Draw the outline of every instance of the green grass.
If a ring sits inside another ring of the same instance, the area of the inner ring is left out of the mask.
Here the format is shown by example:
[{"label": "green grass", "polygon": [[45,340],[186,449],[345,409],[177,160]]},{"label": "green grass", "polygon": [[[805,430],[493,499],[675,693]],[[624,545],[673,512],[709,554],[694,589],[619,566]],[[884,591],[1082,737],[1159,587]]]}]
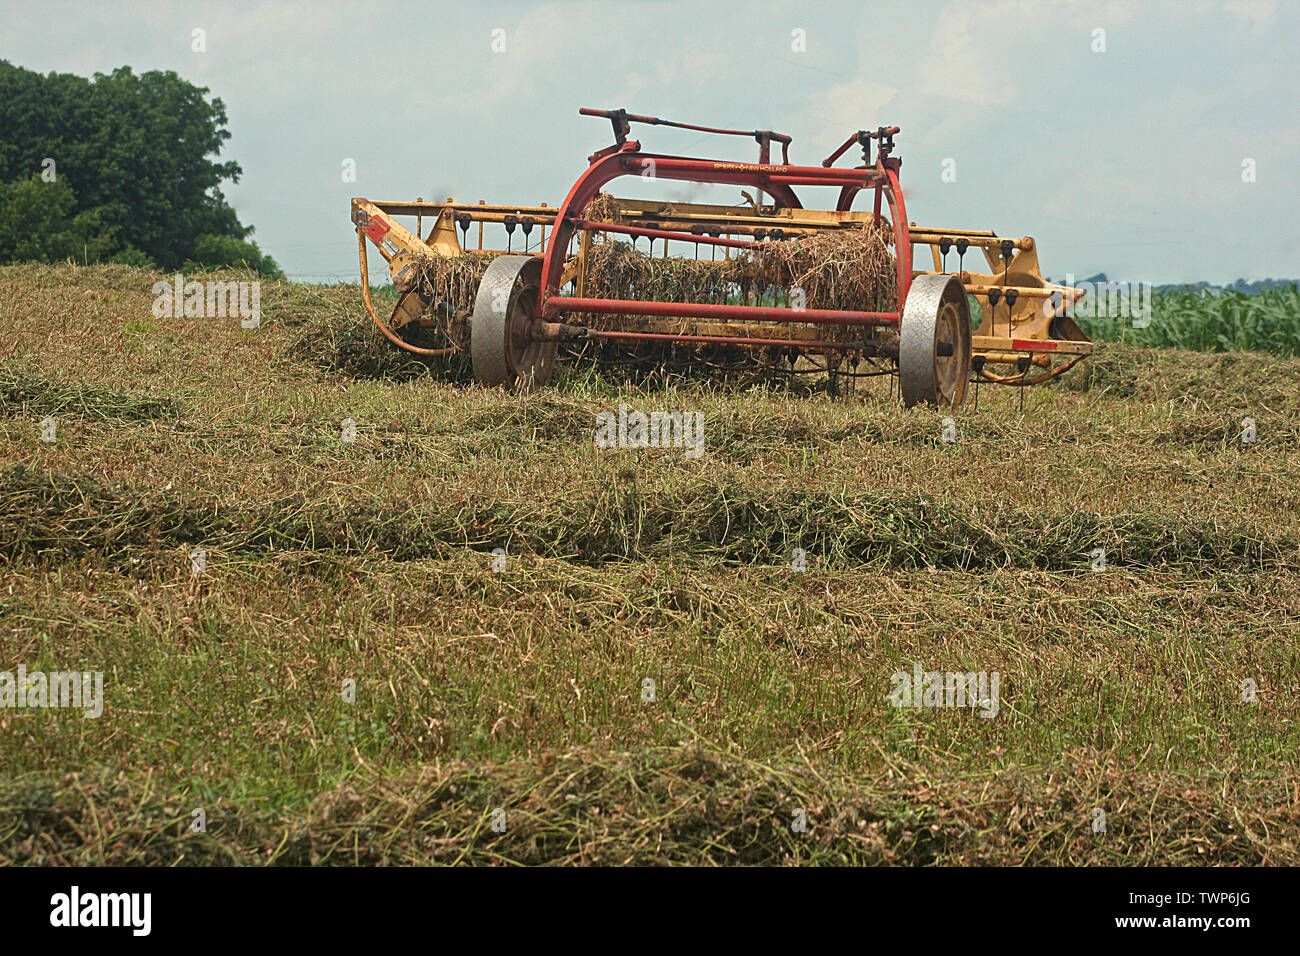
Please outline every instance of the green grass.
[{"label": "green grass", "polygon": [[[237,320],[153,319],[148,274],[127,268],[0,268],[0,331],[14,347],[0,374],[0,670],[104,670],[106,706],[98,721],[64,711],[0,710],[0,861],[34,863],[832,863],[1247,864],[1300,862],[1296,627],[1300,622],[1299,360],[1242,352],[1215,354],[1111,346],[1054,385],[1019,395],[984,387],[979,406],[956,413],[960,442],[941,442],[942,413],[899,408],[880,379],[843,393],[728,387],[670,376],[637,385],[587,367],[563,369],[556,387],[523,398],[447,382],[377,344],[354,288],[264,284],[262,328],[241,329]],[[593,444],[594,415],[623,401],[643,410],[701,410],[707,454],[603,452]],[[1000,714],[889,707],[890,675],[919,663],[931,670],[997,670],[1002,677]],[[191,574],[192,548],[207,549],[207,572]],[[1091,548],[1107,548],[1107,571],[1090,571]],[[44,416],[58,420],[58,441],[39,440]],[[808,571],[788,567],[792,547],[807,549]],[[1257,420],[1258,442],[1240,442],[1245,416]],[[208,833],[188,831],[196,807],[207,812]],[[341,419],[357,422],[356,443],[340,441]],[[807,811],[808,832],[790,830],[794,810]],[[1090,828],[1097,807],[1108,813],[1105,834]],[[507,551],[505,572],[492,571],[493,548]]]}]

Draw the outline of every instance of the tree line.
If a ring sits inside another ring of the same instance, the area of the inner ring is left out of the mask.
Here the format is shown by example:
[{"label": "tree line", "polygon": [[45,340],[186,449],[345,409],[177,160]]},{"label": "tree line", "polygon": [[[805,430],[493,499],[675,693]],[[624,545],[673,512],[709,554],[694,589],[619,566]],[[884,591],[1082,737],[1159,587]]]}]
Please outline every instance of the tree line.
[{"label": "tree line", "polygon": [[238,183],[242,170],[236,161],[216,159],[229,135],[224,103],[171,71],[136,74],[126,66],[90,79],[70,74],[40,74],[0,60],[0,262],[41,261],[115,262],[165,270],[245,266],[271,278],[283,275],[277,264],[251,240],[252,227],[243,225],[221,192],[223,182]]}]

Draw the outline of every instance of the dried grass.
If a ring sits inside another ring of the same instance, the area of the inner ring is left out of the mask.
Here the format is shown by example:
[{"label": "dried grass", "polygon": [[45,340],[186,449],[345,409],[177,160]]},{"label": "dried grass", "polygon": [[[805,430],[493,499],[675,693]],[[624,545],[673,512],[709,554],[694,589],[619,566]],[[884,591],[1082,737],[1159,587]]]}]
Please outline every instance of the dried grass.
[{"label": "dried grass", "polygon": [[399,561],[444,557],[464,548],[484,552],[508,539],[512,551],[588,564],[666,559],[685,564],[763,565],[798,540],[813,560],[828,568],[950,569],[977,572],[1001,567],[1088,573],[1087,552],[1101,543],[1114,567],[1252,571],[1271,569],[1300,570],[1300,541],[1256,527],[1195,520],[1176,514],[1093,514],[1005,508],[989,514],[936,496],[877,492],[831,493],[746,487],[730,481],[708,482],[684,491],[663,490],[652,496],[634,484],[565,489],[561,494],[500,497],[460,503],[455,509],[387,495],[351,499],[343,508],[330,496],[231,502],[182,492],[106,486],[85,475],[38,473],[21,464],[0,471],[0,562],[32,560],[54,564],[93,553],[117,565],[170,558],[163,552],[199,542],[225,553],[256,555],[288,549],[346,554],[382,554]]},{"label": "dried grass", "polygon": [[[899,764],[898,772],[854,777],[799,762],[772,765],[702,745],[618,755],[588,750],[539,754],[535,759],[492,764],[427,765],[402,774],[346,782],[320,796],[304,814],[284,814],[208,800],[208,832],[189,833],[190,802],[139,777],[130,781],[72,774],[56,782],[21,781],[0,788],[0,864],[73,865],[419,865],[437,864],[740,865],[1297,865],[1300,830],[1290,804],[1291,775],[1273,782],[1226,780],[1223,791],[1194,787],[1175,774],[1133,770],[1094,752],[1073,751],[1069,764],[981,779],[944,779],[927,766]],[[1089,830],[1092,807],[1140,806],[1143,812],[1111,813],[1103,840]],[[790,827],[795,807],[805,813],[806,833]],[[505,828],[493,828],[493,810],[499,811]]]}]

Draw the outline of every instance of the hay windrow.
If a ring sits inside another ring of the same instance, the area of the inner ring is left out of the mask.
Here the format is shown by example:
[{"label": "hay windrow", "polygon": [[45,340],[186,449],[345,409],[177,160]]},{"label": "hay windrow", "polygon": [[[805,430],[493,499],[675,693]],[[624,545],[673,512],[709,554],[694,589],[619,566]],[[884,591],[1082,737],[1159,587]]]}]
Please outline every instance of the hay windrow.
[{"label": "hay windrow", "polygon": [[53,381],[15,363],[0,364],[0,416],[18,416],[36,418],[47,416],[69,416],[100,421],[112,420],[133,421],[176,420],[182,409],[176,400],[135,394],[86,383],[67,384]]},{"label": "hay windrow", "polygon": [[634,486],[595,485],[552,498],[533,496],[438,506],[385,495],[350,502],[345,509],[329,499],[294,498],[219,504],[203,496],[104,486],[88,476],[41,474],[21,465],[0,472],[0,562],[56,563],[93,552],[116,564],[163,557],[165,550],[200,544],[228,553],[258,554],[303,550],[349,554],[379,553],[400,561],[443,557],[462,549],[486,552],[505,541],[510,551],[594,565],[668,558],[687,565],[716,564],[743,566],[772,564],[797,541],[825,568],[940,568],[976,572],[1006,567],[1088,573],[1088,551],[1101,544],[1113,566],[1195,568],[1238,571],[1300,568],[1300,541],[1252,529],[1187,520],[1177,515],[1107,515],[1004,509],[988,514],[938,497],[875,492],[828,494],[789,489],[777,492],[712,482],[653,496]]},{"label": "hay windrow", "polygon": [[[206,798],[208,830],[191,833],[190,812],[197,796],[160,786],[155,778],[127,779],[85,772],[56,779],[30,779],[0,784],[0,865],[427,865],[431,864],[762,865],[1296,865],[1297,821],[1288,797],[1293,775],[1274,781],[1226,781],[1221,789],[1167,773],[1133,770],[1094,752],[1072,751],[1071,763],[970,779],[941,777],[930,766],[899,764],[898,771],[852,776],[794,761],[764,762],[694,745],[675,751],[647,748],[620,754],[586,749],[539,753],[526,762],[425,764],[401,774],[356,776],[320,794],[303,815]],[[1078,821],[1100,804],[1143,807],[1144,813],[1114,813],[1104,840],[1095,839]],[[811,827],[797,834],[788,825],[791,806],[806,807]],[[489,813],[502,807],[511,825],[500,831],[489,825]]]},{"label": "hay windrow", "polygon": [[[359,302],[361,292],[353,286],[349,304],[342,310],[316,312],[294,325],[301,326],[287,351],[290,357],[329,372],[345,375],[355,379],[380,379],[401,382],[432,377],[452,381],[465,381],[469,379],[467,353],[456,353],[443,359],[422,356],[397,348],[381,335]],[[444,345],[435,331],[409,326],[397,333],[404,339],[418,346],[433,347]],[[392,309],[376,296],[376,308],[381,317]]]}]

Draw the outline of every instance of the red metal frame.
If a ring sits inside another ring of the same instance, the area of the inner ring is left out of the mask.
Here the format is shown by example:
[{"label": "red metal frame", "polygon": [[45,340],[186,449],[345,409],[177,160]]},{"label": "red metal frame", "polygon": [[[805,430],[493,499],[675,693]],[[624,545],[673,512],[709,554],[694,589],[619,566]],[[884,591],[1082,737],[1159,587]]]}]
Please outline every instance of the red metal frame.
[{"label": "red metal frame", "polygon": [[[899,177],[900,160],[879,156],[873,166],[853,169],[833,168],[828,165],[856,141],[857,133],[824,166],[812,167],[767,163],[741,163],[641,153],[639,142],[629,140],[594,153],[587,170],[578,178],[558,210],[546,249],[536,319],[547,319],[564,312],[735,319],[762,322],[786,322],[849,326],[897,326],[911,282],[912,268],[910,232]],[[581,213],[607,183],[622,176],[644,175],[659,179],[753,187],[768,193],[781,208],[803,208],[791,186],[841,187],[836,210],[847,211],[859,190],[872,189],[875,194],[875,214],[879,218],[882,193],[889,204],[895,239],[899,312],[862,312],[580,298],[559,295],[560,280],[571,239],[577,230],[587,229],[748,249],[758,243],[640,227],[619,226],[582,220]],[[844,344],[633,332],[592,332],[591,337],[651,341],[707,342],[813,348],[843,348]],[[673,125],[653,118],[625,114],[628,120]],[[583,110],[584,115],[607,115],[602,111]],[[746,131],[716,130],[730,134]]]},{"label": "red metal frame", "polygon": [[772,339],[738,336],[724,336],[614,331],[588,330],[586,338],[644,342],[672,342],[715,345],[735,345],[758,348],[809,349],[815,351],[853,351],[862,349],[864,342],[818,342],[787,339]]},{"label": "red metal frame", "polygon": [[567,297],[560,297],[555,312],[569,312],[691,318],[737,319],[764,322],[791,322],[821,325],[859,326],[877,326],[896,325],[899,321],[897,312],[876,312],[808,309],[710,304]]}]

